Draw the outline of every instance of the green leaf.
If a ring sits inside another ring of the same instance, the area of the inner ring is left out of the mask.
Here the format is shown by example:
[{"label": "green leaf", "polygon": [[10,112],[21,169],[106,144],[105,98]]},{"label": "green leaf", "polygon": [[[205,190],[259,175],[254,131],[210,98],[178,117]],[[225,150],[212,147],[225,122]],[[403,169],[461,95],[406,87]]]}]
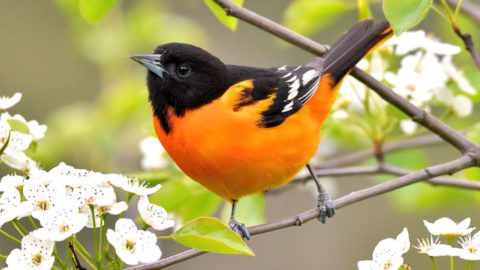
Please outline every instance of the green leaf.
[{"label": "green leaf", "polygon": [[[236,211],[236,219],[242,222],[247,226],[252,226],[265,223],[265,199],[263,194],[259,193],[251,196],[244,197],[238,201]],[[222,221],[228,221],[230,217],[231,209],[231,204],[225,204],[222,210]]]},{"label": "green leaf", "polygon": [[[226,27],[233,31],[235,31],[237,27],[238,23],[238,19],[234,17],[230,16],[228,16],[225,10],[220,6],[212,0],[204,0],[205,3],[208,8],[212,11],[219,21],[223,23]],[[232,2],[242,7],[244,0],[234,0]]]},{"label": "green leaf", "polygon": [[245,243],[239,235],[230,229],[217,218],[205,217],[200,217],[185,224],[179,229],[169,236],[174,240],[186,246],[204,251],[225,254],[240,254],[254,256],[253,252]]},{"label": "green leaf", "polygon": [[395,0],[383,0],[383,10],[386,17],[392,26],[396,36],[407,30],[414,27],[424,19],[432,5],[432,0],[401,0],[403,1]]},{"label": "green leaf", "polygon": [[369,19],[373,18],[372,15],[369,5],[368,0],[357,0],[358,12],[359,16],[359,20],[362,20]]},{"label": "green leaf", "polygon": [[353,8],[343,1],[337,0],[322,1],[314,0],[294,0],[287,9],[285,16],[285,25],[295,31],[305,34],[310,34],[320,30],[330,24],[336,19],[340,16],[338,15]]},{"label": "green leaf", "polygon": [[16,131],[20,133],[26,134],[30,134],[30,131],[28,126],[27,123],[24,122],[20,120],[13,118],[11,118],[7,120],[7,121],[11,129],[11,130]]},{"label": "green leaf", "polygon": [[79,0],[79,7],[80,13],[85,20],[90,23],[96,23],[108,13],[116,3],[116,0]]}]

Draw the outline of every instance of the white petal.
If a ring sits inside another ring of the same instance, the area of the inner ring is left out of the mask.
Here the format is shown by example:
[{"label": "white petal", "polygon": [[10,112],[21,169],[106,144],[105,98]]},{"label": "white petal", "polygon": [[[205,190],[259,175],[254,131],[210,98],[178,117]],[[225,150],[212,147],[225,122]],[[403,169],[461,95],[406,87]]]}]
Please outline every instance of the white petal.
[{"label": "white petal", "polygon": [[363,261],[359,261],[357,264],[358,270],[375,270],[375,265],[373,261],[369,260],[365,260]]},{"label": "white petal", "polygon": [[417,124],[411,120],[401,120],[400,123],[400,127],[402,131],[406,134],[413,134],[416,130],[418,125]]},{"label": "white petal", "polygon": [[402,254],[406,253],[410,248],[410,244],[409,235],[407,228],[404,228],[401,233],[397,236],[396,240],[399,245],[401,249]]},{"label": "white petal", "polygon": [[137,231],[137,228],[133,220],[125,218],[120,218],[122,219],[118,219],[115,224],[115,231],[120,232],[124,232]]},{"label": "white petal", "polygon": [[117,215],[127,210],[128,208],[128,204],[126,202],[122,201],[123,202],[119,202],[112,205],[108,213],[112,215]]},{"label": "white petal", "polygon": [[159,206],[150,203],[147,196],[142,196],[139,201],[138,206],[138,210],[140,215],[142,219],[154,229],[157,230],[163,230],[174,226],[175,224],[173,220],[168,220],[168,215],[165,209]]},{"label": "white petal", "polygon": [[12,97],[0,96],[0,110],[5,110],[10,108],[17,104],[21,99],[22,98],[22,94],[20,93],[15,93]]},{"label": "white petal", "polygon": [[53,252],[54,246],[54,242],[52,241],[45,240],[41,240],[35,237],[34,237],[33,233],[30,233],[23,238],[22,239],[22,249],[30,252],[31,253],[41,253],[45,256],[50,256]]}]

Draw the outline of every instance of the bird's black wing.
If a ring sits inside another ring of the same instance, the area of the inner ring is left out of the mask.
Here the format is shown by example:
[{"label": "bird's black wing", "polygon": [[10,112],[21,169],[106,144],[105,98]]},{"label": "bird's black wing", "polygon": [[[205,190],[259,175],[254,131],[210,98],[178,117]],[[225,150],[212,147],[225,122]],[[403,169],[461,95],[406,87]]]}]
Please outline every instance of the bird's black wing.
[{"label": "bird's black wing", "polygon": [[319,85],[322,69],[318,67],[307,66],[289,67],[284,66],[277,69],[277,73],[276,76],[269,78],[262,78],[254,81],[254,89],[260,89],[263,87],[275,87],[273,102],[268,109],[262,112],[262,117],[259,124],[263,127],[274,127],[280,125],[287,118],[301,109],[310,99],[315,93]]}]

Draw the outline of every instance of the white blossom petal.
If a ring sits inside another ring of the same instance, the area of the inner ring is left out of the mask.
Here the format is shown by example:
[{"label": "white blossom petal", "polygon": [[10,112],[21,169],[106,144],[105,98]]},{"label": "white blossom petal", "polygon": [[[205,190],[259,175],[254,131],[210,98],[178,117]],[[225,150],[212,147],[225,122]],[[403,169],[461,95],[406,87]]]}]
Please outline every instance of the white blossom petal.
[{"label": "white blossom petal", "polygon": [[5,110],[10,108],[17,104],[21,99],[22,98],[22,94],[20,93],[15,93],[12,97],[2,96],[0,96],[0,110]]}]

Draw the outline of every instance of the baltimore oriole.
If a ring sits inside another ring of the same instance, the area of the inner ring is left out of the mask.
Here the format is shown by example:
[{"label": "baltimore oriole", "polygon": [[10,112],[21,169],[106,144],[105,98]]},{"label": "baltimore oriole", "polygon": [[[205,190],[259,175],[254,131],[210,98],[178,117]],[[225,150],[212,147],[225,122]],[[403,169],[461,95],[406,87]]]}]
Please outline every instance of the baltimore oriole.
[{"label": "baltimore oriole", "polygon": [[329,50],[323,58],[318,58],[303,66],[284,66],[277,68],[257,68],[244,66],[226,65],[216,57],[198,47],[189,44],[171,43],[159,46],[152,55],[135,55],[130,57],[149,69],[147,81],[156,134],[169,155],[186,174],[226,200],[232,202],[232,211],[229,226],[247,240],[249,236],[245,226],[235,220],[236,202],[243,196],[264,191],[288,183],[306,165],[317,184],[321,211],[319,219],[323,222],[334,214],[334,207],[329,197],[318,182],[308,163],[316,151],[320,141],[321,127],[336,97],[343,78],[365,55],[392,35],[392,29],[386,21],[375,24],[369,20],[356,24],[338,41]]}]

